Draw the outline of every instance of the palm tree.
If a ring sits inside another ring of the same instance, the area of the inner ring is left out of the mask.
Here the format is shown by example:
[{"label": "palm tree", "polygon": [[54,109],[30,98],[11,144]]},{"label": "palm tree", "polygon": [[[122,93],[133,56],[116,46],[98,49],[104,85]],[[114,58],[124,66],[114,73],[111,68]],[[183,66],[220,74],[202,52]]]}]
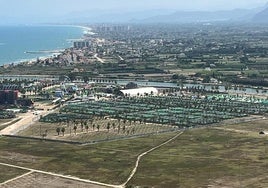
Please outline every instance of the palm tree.
[{"label": "palm tree", "polygon": [[64,137],[65,128],[63,127],[62,126],[61,131]]},{"label": "palm tree", "polygon": [[82,133],[83,132],[84,124],[84,123],[81,119],[80,124]]},{"label": "palm tree", "polygon": [[71,136],[71,131],[70,120],[68,118],[67,123],[67,125],[70,130],[70,134]]},{"label": "palm tree", "polygon": [[107,126],[107,127],[108,133],[110,128],[110,123],[108,121]]},{"label": "palm tree", "polygon": [[95,124],[92,125],[93,130],[93,132],[96,126]]},{"label": "palm tree", "polygon": [[61,130],[58,126],[56,130],[56,131],[59,137],[59,135]]},{"label": "palm tree", "polygon": [[77,126],[75,125],[73,129],[74,129],[75,135],[76,135]]},{"label": "palm tree", "polygon": [[87,131],[88,133],[89,126],[87,125],[86,124],[85,128]]},{"label": "palm tree", "polygon": [[115,129],[116,126],[115,123],[112,123],[113,130],[114,129]]},{"label": "palm tree", "polygon": [[118,124],[118,134],[120,131],[120,124]]},{"label": "palm tree", "polygon": [[135,128],[133,127],[131,131],[131,134],[134,134],[135,132]]},{"label": "palm tree", "polygon": [[122,129],[123,131],[124,134],[126,129],[126,128],[125,124]]}]

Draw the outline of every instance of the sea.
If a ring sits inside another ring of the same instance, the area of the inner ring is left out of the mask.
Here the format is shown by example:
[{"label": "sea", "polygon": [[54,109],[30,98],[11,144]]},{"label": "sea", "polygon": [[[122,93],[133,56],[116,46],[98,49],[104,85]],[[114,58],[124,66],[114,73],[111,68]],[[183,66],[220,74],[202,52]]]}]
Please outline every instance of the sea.
[{"label": "sea", "polygon": [[[86,28],[82,27],[74,26],[62,26],[55,25],[51,26],[47,25],[30,25],[26,26],[0,26],[0,65],[23,62],[30,60],[35,60],[38,58],[42,58],[52,56],[54,53],[51,52],[62,50],[67,48],[72,47],[72,39],[77,39],[82,38],[83,34],[86,32]],[[48,53],[44,53],[44,51],[49,51]],[[43,51],[42,54],[38,52]],[[27,52],[34,52],[32,53],[25,53]]]}]

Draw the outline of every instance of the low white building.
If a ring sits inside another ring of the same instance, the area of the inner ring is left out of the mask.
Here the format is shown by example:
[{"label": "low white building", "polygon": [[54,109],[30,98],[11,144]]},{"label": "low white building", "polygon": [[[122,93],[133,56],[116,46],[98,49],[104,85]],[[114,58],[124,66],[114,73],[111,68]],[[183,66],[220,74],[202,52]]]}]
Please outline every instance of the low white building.
[{"label": "low white building", "polygon": [[153,87],[143,87],[141,88],[129,89],[123,90],[119,90],[126,96],[131,96],[129,97],[140,96],[153,95],[157,95],[159,93],[157,89]]}]

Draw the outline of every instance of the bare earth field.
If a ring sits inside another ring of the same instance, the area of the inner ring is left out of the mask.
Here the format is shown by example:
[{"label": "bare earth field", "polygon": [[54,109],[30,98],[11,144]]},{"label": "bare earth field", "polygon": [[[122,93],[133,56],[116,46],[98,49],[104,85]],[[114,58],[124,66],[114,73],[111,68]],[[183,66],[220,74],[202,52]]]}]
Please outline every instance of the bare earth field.
[{"label": "bare earth field", "polygon": [[33,172],[34,173],[29,173],[24,176],[19,178],[15,180],[2,185],[0,183],[0,187],[3,188],[37,188],[35,187],[42,188],[63,188],[61,187],[68,188],[75,188],[73,187],[82,188],[103,188],[106,186],[101,186],[72,180],[62,178],[44,174]]},{"label": "bare earth field", "polygon": [[[45,138],[50,139],[70,141],[75,141],[84,143],[109,140],[114,139],[118,139],[125,138],[147,134],[155,133],[165,131],[169,131],[174,129],[173,126],[148,123],[144,124],[145,123],[134,122],[130,123],[128,122],[124,123],[122,122],[118,123],[118,121],[113,119],[103,119],[99,120],[94,120],[94,123],[89,125],[89,129],[86,130],[84,125],[82,129],[79,123],[75,132],[72,125],[69,126],[65,123],[60,124],[58,123],[50,123],[36,122],[25,129],[19,132],[18,135],[22,136],[33,137],[37,137],[41,138],[42,133],[47,133]],[[64,136],[61,131],[58,136],[56,130],[58,126],[60,128],[64,127],[65,129]],[[107,123],[110,123],[110,130],[107,129]],[[99,131],[95,126],[99,125]],[[91,125],[95,124],[94,129]],[[125,126],[125,130],[123,130],[123,126]],[[118,131],[118,126],[121,128]],[[111,126],[114,124],[115,127]]]}]

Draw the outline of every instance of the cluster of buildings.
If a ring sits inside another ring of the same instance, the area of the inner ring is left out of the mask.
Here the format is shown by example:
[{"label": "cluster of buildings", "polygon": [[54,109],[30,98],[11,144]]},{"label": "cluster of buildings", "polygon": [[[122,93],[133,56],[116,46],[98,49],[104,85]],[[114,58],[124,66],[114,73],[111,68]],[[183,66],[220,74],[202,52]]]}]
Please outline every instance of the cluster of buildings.
[{"label": "cluster of buildings", "polygon": [[91,42],[89,40],[85,39],[76,39],[78,40],[74,40],[73,43],[73,47],[76,48],[89,48],[91,46]]},{"label": "cluster of buildings", "polygon": [[105,24],[103,25],[98,25],[94,27],[94,30],[98,32],[110,32],[112,31],[117,32],[128,31],[130,30],[130,26],[128,25],[113,25],[109,24],[105,25]]},{"label": "cluster of buildings", "polygon": [[31,99],[23,98],[19,98],[19,87],[15,85],[0,85],[0,105],[11,105],[28,106],[32,106],[33,104],[32,100]]}]

